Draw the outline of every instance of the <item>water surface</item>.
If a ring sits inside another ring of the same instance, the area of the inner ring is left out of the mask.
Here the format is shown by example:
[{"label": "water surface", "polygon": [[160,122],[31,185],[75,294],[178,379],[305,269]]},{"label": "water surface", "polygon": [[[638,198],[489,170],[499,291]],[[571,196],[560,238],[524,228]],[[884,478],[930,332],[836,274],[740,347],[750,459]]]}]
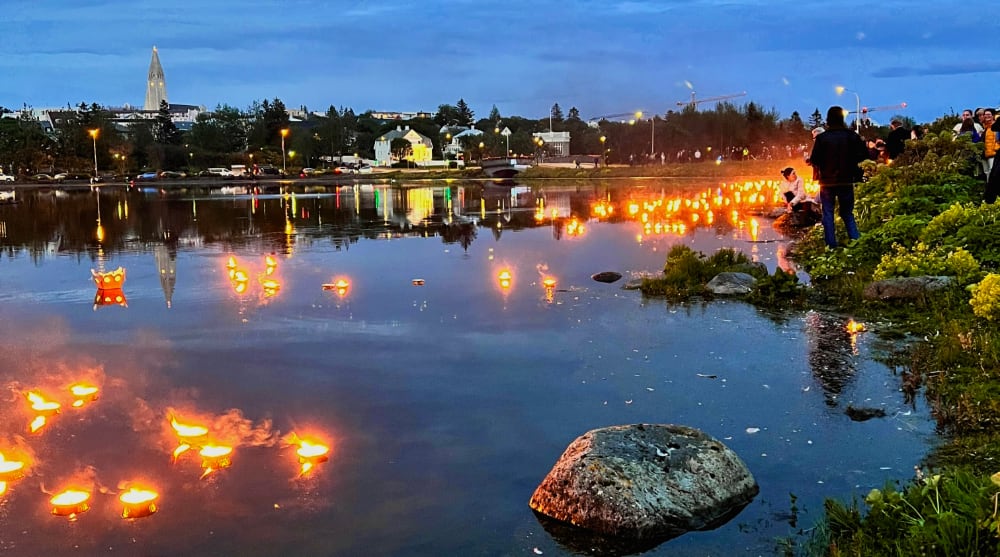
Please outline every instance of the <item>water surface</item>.
[{"label": "water surface", "polygon": [[[719,209],[711,226],[685,215],[668,218],[655,200],[717,185],[582,183],[515,188],[464,184],[344,186],[333,192],[280,196],[159,195],[106,191],[100,194],[100,231],[96,194],[27,197],[20,205],[0,207],[0,336],[0,379],[4,384],[0,451],[29,455],[30,471],[0,495],[0,552],[12,555],[496,555],[573,554],[539,526],[526,501],[570,441],[592,428],[631,423],[675,423],[696,427],[721,440],[743,458],[761,486],[760,495],[736,518],[716,530],[686,534],[648,552],[652,555],[774,554],[775,539],[812,526],[826,496],[849,497],[909,476],[934,439],[926,408],[906,406],[892,371],[872,359],[874,339],[844,332],[845,317],[803,311],[773,318],[737,300],[673,305],[589,279],[592,273],[613,269],[630,277],[660,270],[669,247],[680,242],[705,252],[732,246],[775,269],[788,242],[763,219]],[[208,426],[235,446],[231,466],[206,475],[194,451],[170,458],[179,441],[169,426],[169,415]],[[66,407],[35,435],[26,432],[32,418],[23,394],[32,388],[68,403],[65,387],[82,378],[101,385],[101,397],[79,409]],[[156,515],[123,521],[116,493],[129,482],[151,485],[161,494]],[[49,495],[73,483],[93,489],[91,509],[72,520],[50,515]],[[332,456],[305,477],[284,437],[293,432],[329,442]],[[126,269],[125,304],[96,305],[91,271],[120,268]],[[843,414],[847,404],[884,407],[889,417],[857,424]],[[245,287],[230,278],[229,257],[249,276]],[[497,278],[504,269],[513,275],[508,289]],[[350,282],[348,288],[324,290],[339,278]],[[549,290],[541,282],[546,275],[559,281]]]}]

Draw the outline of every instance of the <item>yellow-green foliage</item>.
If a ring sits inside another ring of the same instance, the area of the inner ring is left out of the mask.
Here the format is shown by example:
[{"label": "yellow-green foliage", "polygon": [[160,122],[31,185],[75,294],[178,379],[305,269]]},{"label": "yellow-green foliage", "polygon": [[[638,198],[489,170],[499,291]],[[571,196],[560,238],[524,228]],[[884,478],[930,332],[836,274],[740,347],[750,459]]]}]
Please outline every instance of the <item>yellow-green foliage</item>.
[{"label": "yellow-green foliage", "polygon": [[952,249],[942,246],[931,247],[919,241],[912,249],[897,244],[893,246],[894,252],[884,254],[874,273],[873,278],[879,280],[895,277],[908,277],[928,275],[942,275],[955,276],[961,285],[973,282],[980,277],[980,264],[968,251],[960,247]]},{"label": "yellow-green foliage", "polygon": [[980,282],[972,287],[972,297],[970,301],[974,314],[989,321],[995,321],[1000,320],[1000,275],[996,274],[990,273]]}]

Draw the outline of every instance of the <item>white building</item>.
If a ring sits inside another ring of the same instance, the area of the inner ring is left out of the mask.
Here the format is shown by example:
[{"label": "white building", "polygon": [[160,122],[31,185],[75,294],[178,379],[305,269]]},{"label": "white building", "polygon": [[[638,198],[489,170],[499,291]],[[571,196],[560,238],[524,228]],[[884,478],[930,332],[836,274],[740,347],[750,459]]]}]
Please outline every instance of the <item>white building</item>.
[{"label": "white building", "polygon": [[566,156],[570,155],[570,132],[566,131],[560,132],[537,132],[532,134],[532,138],[541,139],[548,148],[548,153],[553,156]]},{"label": "white building", "polygon": [[411,145],[410,153],[405,159],[418,164],[422,164],[431,161],[433,157],[433,140],[413,130],[408,126],[397,126],[397,128],[380,136],[374,143],[375,158],[377,166],[390,166],[395,162],[400,162],[393,155],[391,148],[392,140],[400,138],[407,140]]}]

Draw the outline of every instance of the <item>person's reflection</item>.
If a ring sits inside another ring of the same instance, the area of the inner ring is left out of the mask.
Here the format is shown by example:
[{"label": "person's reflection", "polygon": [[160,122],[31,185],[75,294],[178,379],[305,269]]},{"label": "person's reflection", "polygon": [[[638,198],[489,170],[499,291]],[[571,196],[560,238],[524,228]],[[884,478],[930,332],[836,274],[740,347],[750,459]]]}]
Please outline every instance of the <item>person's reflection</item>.
[{"label": "person's reflection", "polygon": [[836,406],[840,395],[845,386],[852,380],[855,374],[854,353],[852,347],[851,335],[847,329],[847,319],[843,317],[815,312],[810,312],[806,317],[806,329],[809,345],[809,362],[813,373],[823,389],[828,407]]}]

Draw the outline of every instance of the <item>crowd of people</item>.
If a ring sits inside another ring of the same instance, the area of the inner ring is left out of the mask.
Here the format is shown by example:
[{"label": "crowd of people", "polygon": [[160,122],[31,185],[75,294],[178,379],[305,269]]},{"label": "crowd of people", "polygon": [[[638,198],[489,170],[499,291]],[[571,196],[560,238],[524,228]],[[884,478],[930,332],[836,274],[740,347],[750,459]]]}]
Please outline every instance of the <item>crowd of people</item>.
[{"label": "crowd of people", "polygon": [[[835,229],[835,209],[841,218],[851,242],[861,236],[854,216],[854,186],[862,180],[861,162],[868,160],[890,163],[904,152],[907,139],[921,139],[924,131],[919,125],[907,130],[900,120],[892,120],[887,138],[865,142],[860,136],[846,127],[843,108],[832,105],[827,113],[826,128],[820,127],[813,130],[814,143],[811,152],[805,156],[805,162],[813,168],[813,178],[820,183],[819,201],[821,208],[825,243],[830,249],[838,247]],[[1000,192],[1000,170],[995,170],[994,160],[1000,147],[1000,122],[995,121],[995,111],[991,108],[981,108],[974,113],[970,108],[963,111],[961,122],[954,126],[953,132],[956,137],[967,133],[973,142],[982,143],[984,148],[983,168],[986,178],[984,202],[995,203]],[[781,189],[788,211],[795,212],[808,208],[812,201],[806,194],[802,180],[792,167],[781,170],[783,179]]]}]

